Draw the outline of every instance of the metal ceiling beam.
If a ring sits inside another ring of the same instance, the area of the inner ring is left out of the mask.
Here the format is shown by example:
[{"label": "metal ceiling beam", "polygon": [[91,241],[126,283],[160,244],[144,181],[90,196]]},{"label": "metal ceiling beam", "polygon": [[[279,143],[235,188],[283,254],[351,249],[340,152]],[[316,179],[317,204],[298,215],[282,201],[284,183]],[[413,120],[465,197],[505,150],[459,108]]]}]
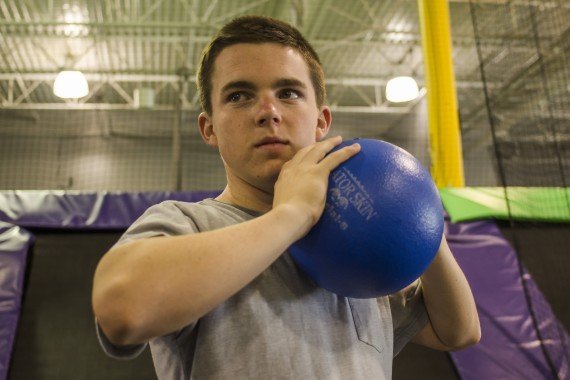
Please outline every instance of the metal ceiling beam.
[{"label": "metal ceiling beam", "polygon": [[[136,109],[131,92],[134,84],[149,83],[157,84],[155,98],[161,90],[168,86],[177,91],[180,79],[179,75],[101,74],[86,74],[87,79],[91,84],[91,90],[88,96],[76,102],[72,101],[68,104],[50,101],[46,102],[32,100],[31,96],[43,83],[50,88],[57,73],[25,73],[7,74],[0,74],[0,88],[5,89],[6,95],[1,100],[0,108],[35,109],[65,109],[69,106],[75,109]],[[376,78],[346,78],[339,77],[327,79],[327,84],[329,88],[331,108],[338,113],[357,113],[398,114],[409,113],[414,106],[426,93],[425,87],[421,89],[420,97],[414,102],[405,106],[395,106],[388,103],[382,98],[386,80]],[[92,101],[93,97],[104,85],[108,85],[119,95],[123,102],[119,103],[97,102]],[[183,109],[199,111],[198,94],[193,84],[191,92],[185,95],[192,99],[185,98]],[[341,99],[346,90],[352,91],[359,95],[361,105],[345,105]],[[482,84],[478,82],[464,82],[457,85],[461,88],[480,88]],[[175,104],[157,104],[153,109],[160,110],[175,110]],[[16,77],[30,85],[16,88],[14,83]]]},{"label": "metal ceiling beam", "polygon": [[[488,5],[505,5],[528,6],[538,7],[553,8],[557,8],[561,6],[568,8],[570,8],[570,4],[564,4],[560,2],[555,1],[539,0],[475,0],[477,5],[481,4]],[[471,0],[448,0],[449,3],[469,3]],[[416,1],[412,0],[410,1]]]},{"label": "metal ceiling beam", "polygon": [[[30,86],[22,88],[15,94],[14,79],[5,74],[0,74],[0,87],[6,89],[8,95],[0,97],[0,108],[17,109],[60,109],[123,110],[136,108],[132,97],[122,84],[131,83],[140,83],[141,77],[131,76],[97,76],[98,81],[96,81],[87,97],[79,100],[69,100],[57,102],[34,102],[31,98],[32,93],[39,88],[42,83],[50,86],[55,74],[30,74],[27,80],[33,80]],[[337,87],[342,87],[356,91],[364,102],[363,106],[353,105],[348,106],[334,101],[330,108],[337,113],[356,113],[399,114],[409,113],[412,109],[424,96],[426,92],[423,88],[418,99],[403,106],[395,106],[382,101],[381,91],[379,84],[367,84],[360,79],[352,80],[348,79],[332,80],[333,83],[343,83],[343,85],[336,84]],[[120,97],[125,102],[117,103],[109,103],[89,102],[98,90],[105,84],[111,87]],[[191,101],[186,98],[189,94],[187,90],[182,103],[182,109],[192,111],[199,111],[198,94],[196,90],[189,92],[193,95]],[[180,83],[180,76],[168,76],[169,82],[160,81],[177,90]],[[176,110],[176,104],[157,104],[152,108],[156,110]],[[374,99],[369,98],[363,91],[363,87],[373,87],[375,95]]]},{"label": "metal ceiling beam", "polygon": [[[84,73],[86,78],[90,82],[124,82],[147,83],[177,83],[181,77],[176,75],[160,74],[140,74]],[[349,87],[353,86],[370,87],[383,87],[387,84],[387,79],[375,78],[330,77],[326,79],[327,86],[344,86]],[[0,73],[0,81],[4,81],[13,80],[19,78],[26,81],[41,81],[50,82],[54,80],[58,73],[52,72],[50,73]],[[483,84],[479,81],[456,81],[456,88],[471,88],[475,89],[482,88]],[[418,83],[420,87],[424,85],[421,79]],[[487,86],[496,87],[492,82]],[[191,74],[192,78],[195,74]]]},{"label": "metal ceiling beam", "polygon": [[[115,82],[177,82],[180,78],[175,75],[132,74],[112,74],[104,73],[100,74],[90,73],[83,73],[89,82],[105,82],[111,80]],[[54,72],[52,73],[0,73],[0,81],[14,79],[17,77],[30,81],[40,80],[45,81],[53,81],[58,74]]]},{"label": "metal ceiling beam", "polygon": [[[30,97],[35,90],[43,83],[51,85],[50,81],[45,80],[45,77],[40,80],[36,76],[36,80],[29,86],[22,90],[17,94],[14,93],[13,79],[0,78],[0,86],[2,86],[2,81],[7,81],[7,96],[0,97],[0,108],[11,109],[52,109],[111,110],[124,110],[135,109],[135,105],[131,96],[126,89],[122,87],[120,82],[108,78],[103,82],[99,82],[95,84],[87,97],[76,101],[71,100],[56,102],[33,102]],[[360,106],[348,106],[340,104],[335,104],[331,105],[331,109],[338,113],[355,113],[402,114],[409,113],[412,108],[425,94],[424,89],[417,100],[405,106],[392,106],[387,103],[381,103],[381,99],[368,100],[366,105]],[[115,90],[124,102],[122,103],[106,103],[88,102],[93,96],[104,84],[107,84]],[[182,102],[182,109],[190,111],[199,111],[197,91],[193,91],[192,99],[188,101],[187,94]],[[176,110],[176,104],[157,104],[152,108],[155,110]],[[177,81],[172,81],[167,84],[176,89],[179,85],[179,78],[175,77]],[[355,88],[353,84],[345,88]]]},{"label": "metal ceiling beam", "polygon": [[[130,110],[134,109],[131,105],[125,104],[95,103],[78,103],[71,102],[69,103],[21,103],[17,105],[0,107],[0,109],[42,110]],[[363,114],[406,114],[410,112],[409,107],[400,107],[378,106],[369,107],[363,106],[331,106],[331,110],[336,113]],[[176,105],[155,105],[151,110],[160,111],[175,111]],[[183,111],[189,111],[200,112],[200,107],[190,106],[183,107]]]},{"label": "metal ceiling beam", "polygon": [[[62,32],[58,32],[56,27],[69,26],[85,27],[86,32],[82,35],[73,36],[74,40],[92,39],[95,34],[99,41],[110,39],[115,40],[119,39],[167,43],[188,43],[188,34],[190,30],[198,31],[211,30],[212,34],[218,26],[204,25],[201,20],[194,23],[165,23],[161,22],[143,23],[124,21],[120,22],[83,22],[67,23],[55,20],[30,21],[0,20],[0,29],[3,35],[10,38],[28,38],[32,37],[45,38],[69,38]],[[312,39],[311,42],[317,50],[339,48],[352,44],[369,46],[388,44],[420,46],[421,36],[417,33],[392,31],[372,26],[341,40],[336,39]],[[479,36],[490,44],[504,46],[505,41],[523,42],[534,41],[534,39],[525,34],[517,35],[488,34]],[[473,35],[453,35],[452,39],[454,45],[463,46],[473,46]],[[201,44],[205,44],[211,41],[211,34],[206,35],[195,35],[192,41]],[[160,29],[170,31],[165,35],[148,35],[148,29]],[[366,38],[372,31],[376,38],[372,40]],[[541,37],[541,40],[550,41],[554,37]],[[178,31],[177,35],[172,35],[172,31]]]},{"label": "metal ceiling beam", "polygon": [[[61,26],[93,28],[110,29],[117,28],[124,29],[122,28],[161,29],[175,29],[179,30],[198,29],[211,29],[213,33],[217,30],[218,26],[205,22],[200,22],[193,24],[186,22],[164,21],[166,22],[122,21],[93,21],[69,22],[58,20],[35,20],[31,21],[7,20],[4,19],[0,21],[0,26],[6,26],[14,28],[21,28],[33,30],[31,27],[52,27]],[[33,31],[28,34],[34,34],[38,31]],[[62,31],[61,36],[65,36]]]}]

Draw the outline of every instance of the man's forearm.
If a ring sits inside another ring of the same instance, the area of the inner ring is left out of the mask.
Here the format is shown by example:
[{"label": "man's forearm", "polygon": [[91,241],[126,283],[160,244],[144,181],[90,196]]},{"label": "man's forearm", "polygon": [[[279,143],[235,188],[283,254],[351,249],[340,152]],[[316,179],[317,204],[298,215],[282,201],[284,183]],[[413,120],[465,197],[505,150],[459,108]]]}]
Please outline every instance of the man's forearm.
[{"label": "man's forearm", "polygon": [[307,228],[299,217],[282,206],[260,217],[244,223],[213,231],[177,237],[158,237],[127,243],[109,251],[101,261],[95,274],[93,292],[93,307],[100,326],[113,343],[120,344],[142,343],[152,337],[172,332],[196,320],[245,286],[272,263]]},{"label": "man's forearm", "polygon": [[435,258],[421,278],[423,287],[424,299],[433,330],[443,345],[451,349],[464,347],[479,341],[480,337],[480,325],[476,307],[470,287],[462,271],[453,256],[444,237]]}]

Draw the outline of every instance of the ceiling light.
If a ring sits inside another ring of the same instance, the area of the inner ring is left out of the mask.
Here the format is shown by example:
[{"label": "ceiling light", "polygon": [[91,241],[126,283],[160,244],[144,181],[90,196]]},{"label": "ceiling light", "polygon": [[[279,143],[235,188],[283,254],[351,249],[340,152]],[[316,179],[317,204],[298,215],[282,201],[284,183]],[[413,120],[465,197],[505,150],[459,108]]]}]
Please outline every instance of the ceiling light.
[{"label": "ceiling light", "polygon": [[386,97],[388,101],[395,103],[405,102],[413,100],[417,98],[419,94],[419,90],[418,86],[416,82],[412,77],[404,76],[399,76],[401,77],[396,77],[389,80],[386,86]]},{"label": "ceiling light", "polygon": [[61,98],[80,98],[85,96],[89,93],[89,89],[87,81],[85,77],[81,71],[74,71],[62,70],[57,76],[54,82],[53,91],[55,95]]}]

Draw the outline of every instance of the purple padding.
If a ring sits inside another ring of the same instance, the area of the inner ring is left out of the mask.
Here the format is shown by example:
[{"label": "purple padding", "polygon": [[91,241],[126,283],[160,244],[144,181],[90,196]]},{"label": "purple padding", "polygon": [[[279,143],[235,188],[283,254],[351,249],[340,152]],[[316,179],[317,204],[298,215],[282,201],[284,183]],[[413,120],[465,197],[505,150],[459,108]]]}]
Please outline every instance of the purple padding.
[{"label": "purple padding", "polygon": [[0,380],[6,379],[19,319],[28,248],[33,243],[33,235],[19,227],[77,229],[127,229],[148,207],[166,200],[176,200],[194,202],[219,195],[220,191],[120,193],[96,192],[29,191],[2,191],[0,195]]},{"label": "purple padding", "polygon": [[21,305],[25,269],[28,249],[33,240],[31,234],[17,226],[6,223],[0,222],[0,379],[6,379],[16,334]]},{"label": "purple padding", "polygon": [[[446,221],[446,232],[449,243],[472,287],[476,299],[482,326],[482,339],[479,345],[452,354],[453,360],[463,379],[547,379],[553,378],[541,349],[523,292],[516,254],[501,234],[494,222],[483,221],[479,222],[452,224]],[[56,191],[0,191],[0,308],[0,363],[0,379],[6,376],[19,312],[26,255],[31,238],[27,232],[1,221],[25,227],[100,229],[125,229],[150,206],[168,199],[193,202],[218,195],[219,191],[168,193],[76,193]],[[546,346],[561,379],[569,378],[568,361],[568,334],[557,320],[530,275],[526,274],[525,278],[536,308],[542,310],[539,314],[539,323],[543,336],[547,337]],[[10,298],[6,298],[8,294],[15,294]]]},{"label": "purple padding", "polygon": [[[468,223],[446,223],[446,232],[450,247],[471,285],[477,304],[482,330],[482,338],[479,344],[451,355],[457,369],[464,380],[495,379],[555,379],[541,348],[536,329],[534,327],[524,293],[522,280],[519,272],[516,252],[504,238],[495,223],[490,220]],[[541,310],[538,314],[538,322],[548,352],[558,373],[558,379],[569,379],[568,360],[569,354],[568,349],[569,337],[561,324],[556,318],[546,300],[537,287],[530,274],[525,273],[524,279],[527,283],[535,310]]]},{"label": "purple padding", "polygon": [[194,202],[219,195],[220,191],[165,192],[123,193],[95,192],[34,191],[5,191],[0,193],[0,221],[11,223],[24,227],[55,228],[108,229],[126,229],[150,206],[166,200],[176,200]]}]

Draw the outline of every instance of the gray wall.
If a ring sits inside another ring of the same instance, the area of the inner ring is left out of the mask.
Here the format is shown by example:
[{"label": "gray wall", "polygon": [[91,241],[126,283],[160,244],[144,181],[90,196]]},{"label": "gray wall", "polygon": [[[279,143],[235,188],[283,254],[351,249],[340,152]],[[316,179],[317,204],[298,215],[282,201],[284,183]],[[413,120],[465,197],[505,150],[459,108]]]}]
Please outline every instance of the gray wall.
[{"label": "gray wall", "polygon": [[[78,110],[62,111],[22,111],[0,110],[0,190],[47,189],[137,191],[175,190],[175,171],[172,156],[172,130],[177,121],[175,111],[82,111]],[[414,155],[429,169],[429,161],[427,119],[425,100],[416,105],[412,113],[383,115],[334,113],[330,136],[341,134],[346,140],[357,137],[383,139],[402,147]],[[181,169],[183,190],[200,190],[221,189],[225,184],[225,174],[217,152],[203,143],[198,133],[195,113],[186,112],[182,119],[182,150]],[[496,185],[496,179],[490,158],[489,141],[471,150],[465,160],[467,185]]]}]

